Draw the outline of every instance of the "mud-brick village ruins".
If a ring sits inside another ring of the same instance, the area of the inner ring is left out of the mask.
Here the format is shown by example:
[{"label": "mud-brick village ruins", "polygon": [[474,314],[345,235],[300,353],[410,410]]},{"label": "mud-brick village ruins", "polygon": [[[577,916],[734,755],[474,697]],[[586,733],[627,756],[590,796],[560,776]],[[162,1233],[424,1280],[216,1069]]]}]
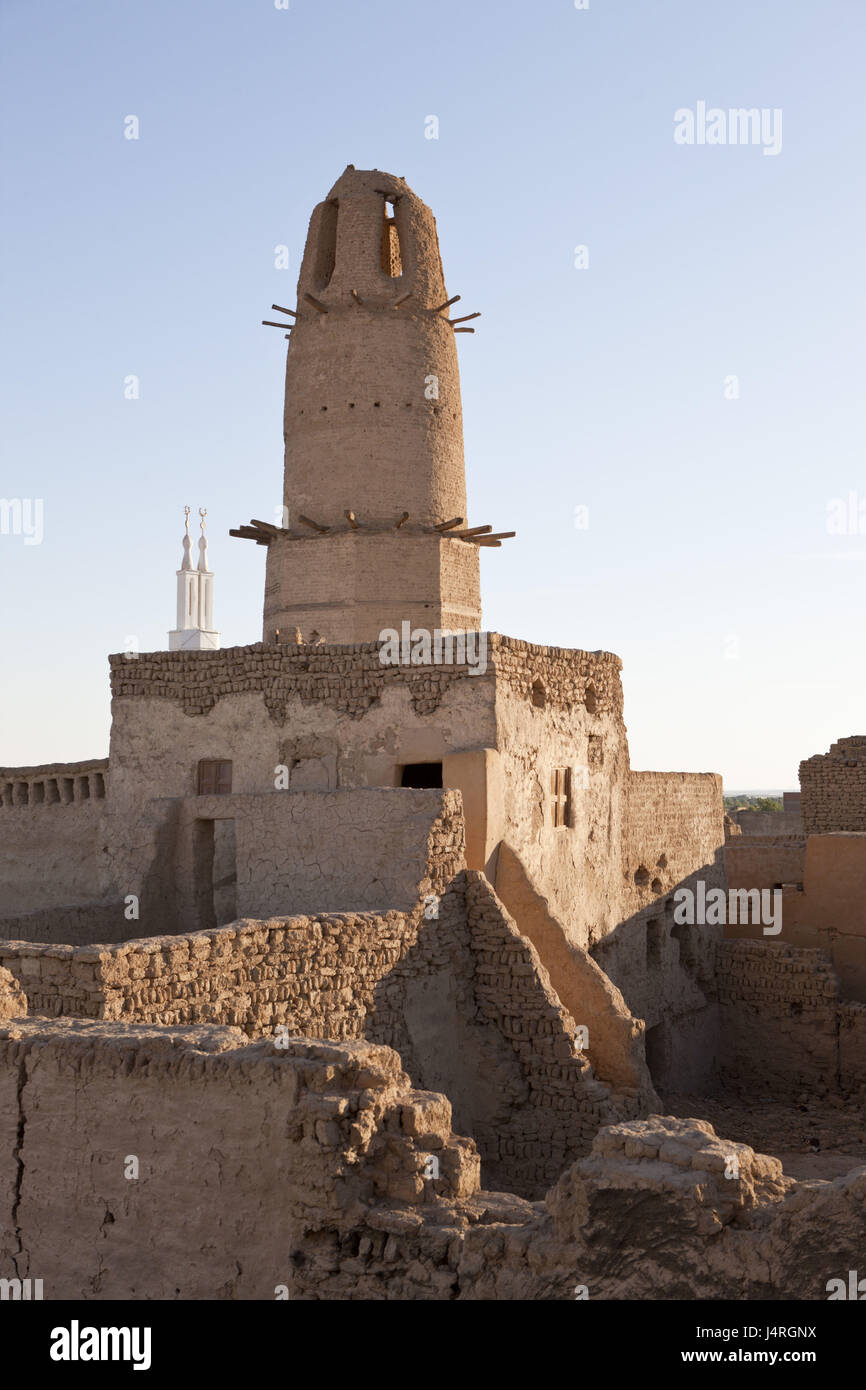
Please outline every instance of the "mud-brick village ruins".
[{"label": "mud-brick village ruins", "polygon": [[44,1299],[437,1300],[825,1299],[863,1263],[866,1201],[866,735],[842,737],[827,751],[804,748],[799,790],[779,813],[726,815],[718,774],[631,770],[617,655],[537,645],[483,630],[478,551],[498,548],[504,566],[519,517],[472,517],[466,500],[457,334],[473,331],[444,278],[433,214],[402,178],[349,166],[312,214],[294,303],[267,312],[287,333],[283,520],[240,519],[220,545],[256,544],[267,552],[262,624],[246,646],[220,648],[203,516],[188,515],[178,578],[178,616],[165,650],[111,655],[112,729],[107,760],[0,769],[0,1277],[19,1290],[38,1278]]}]

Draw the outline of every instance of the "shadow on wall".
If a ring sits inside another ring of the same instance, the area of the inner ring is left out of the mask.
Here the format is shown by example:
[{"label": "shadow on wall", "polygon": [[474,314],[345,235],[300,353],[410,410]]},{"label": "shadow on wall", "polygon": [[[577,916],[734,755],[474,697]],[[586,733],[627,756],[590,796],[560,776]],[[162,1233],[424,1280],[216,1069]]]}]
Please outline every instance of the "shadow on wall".
[{"label": "shadow on wall", "polygon": [[646,1061],[654,1084],[659,1090],[711,1094],[718,1090],[721,1049],[721,1027],[715,979],[715,952],[724,934],[723,926],[682,924],[674,921],[675,893],[684,888],[697,895],[699,881],[709,887],[724,886],[723,849],[718,850],[715,859],[676,884],[663,895],[631,915],[592,948],[592,956],[621,992],[630,1011],[646,1022]]},{"label": "shadow on wall", "polygon": [[560,1000],[577,1024],[588,1029],[587,1051],[599,1078],[615,1088],[633,1086],[649,1109],[658,1103],[644,1056],[642,1020],[631,1012],[619,989],[586,951],[570,942],[562,922],[555,915],[548,900],[533,882],[517,854],[503,841],[497,850],[496,893],[515,920],[519,931],[534,945]]},{"label": "shadow on wall", "polygon": [[[363,1025],[366,1038],[395,1048],[416,1085],[448,1094],[459,1130],[474,1137],[482,1156],[485,1184],[537,1200],[570,1162],[587,1151],[601,1126],[641,1114],[646,1107],[647,1086],[639,1092],[634,1068],[623,1068],[621,1081],[614,1087],[595,1077],[593,1065],[578,1040],[575,1022],[557,995],[532,942],[523,935],[480,870],[457,874],[439,901],[437,919],[419,921],[416,939],[375,986],[373,1004]],[[584,978],[604,977],[591,961]]]}]

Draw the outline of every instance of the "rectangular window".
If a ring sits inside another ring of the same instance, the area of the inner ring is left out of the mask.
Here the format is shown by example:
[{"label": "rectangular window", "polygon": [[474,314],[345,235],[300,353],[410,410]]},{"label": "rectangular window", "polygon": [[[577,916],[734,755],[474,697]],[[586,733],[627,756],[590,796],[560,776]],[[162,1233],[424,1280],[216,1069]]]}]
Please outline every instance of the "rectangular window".
[{"label": "rectangular window", "polygon": [[198,764],[198,795],[219,795],[230,794],[232,789],[232,760],[200,760]]},{"label": "rectangular window", "polygon": [[554,827],[565,827],[571,825],[572,768],[565,768],[555,769],[552,774],[551,793],[552,793],[551,820]]}]

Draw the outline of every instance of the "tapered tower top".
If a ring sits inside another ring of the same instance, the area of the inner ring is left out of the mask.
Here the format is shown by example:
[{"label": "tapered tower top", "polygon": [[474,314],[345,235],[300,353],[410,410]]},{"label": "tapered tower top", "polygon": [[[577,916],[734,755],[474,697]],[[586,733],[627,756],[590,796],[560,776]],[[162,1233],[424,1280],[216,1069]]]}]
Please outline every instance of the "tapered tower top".
[{"label": "tapered tower top", "polygon": [[294,305],[282,309],[292,320],[285,379],[283,524],[281,528],[256,523],[242,531],[268,545],[264,642],[281,641],[296,631],[332,642],[376,641],[384,628],[399,628],[401,623],[457,631],[481,627],[478,541],[458,535],[467,525],[462,420],[455,326],[448,311],[457,298],[446,291],[434,215],[401,177],[349,165],[311,216]]}]

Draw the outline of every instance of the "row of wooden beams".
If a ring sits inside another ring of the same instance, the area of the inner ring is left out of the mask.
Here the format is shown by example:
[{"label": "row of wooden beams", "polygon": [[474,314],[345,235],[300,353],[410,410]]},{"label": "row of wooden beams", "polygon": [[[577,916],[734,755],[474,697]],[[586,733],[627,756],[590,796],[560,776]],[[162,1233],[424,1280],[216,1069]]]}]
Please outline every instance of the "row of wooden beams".
[{"label": "row of wooden beams", "polygon": [[[436,525],[434,529],[441,534],[483,545],[499,545],[503,539],[511,538],[517,535],[515,531],[495,533],[491,525],[484,525],[458,530],[453,529],[462,525],[463,517],[457,517]],[[267,545],[270,541],[282,535],[291,535],[286,529],[258,519],[251,519],[250,524],[229,530],[230,536],[254,540],[259,544]],[[298,521],[320,534],[329,533],[332,528],[317,522],[303,514],[298,514]],[[343,512],[353,530],[361,529],[362,524],[358,520],[354,511],[348,509]],[[410,517],[410,513],[405,510],[394,523],[394,529],[400,529]]]},{"label": "row of wooden beams", "polygon": [[255,540],[257,544],[267,546],[269,543],[269,538],[255,529],[250,527],[241,527],[228,530],[231,537]]}]

